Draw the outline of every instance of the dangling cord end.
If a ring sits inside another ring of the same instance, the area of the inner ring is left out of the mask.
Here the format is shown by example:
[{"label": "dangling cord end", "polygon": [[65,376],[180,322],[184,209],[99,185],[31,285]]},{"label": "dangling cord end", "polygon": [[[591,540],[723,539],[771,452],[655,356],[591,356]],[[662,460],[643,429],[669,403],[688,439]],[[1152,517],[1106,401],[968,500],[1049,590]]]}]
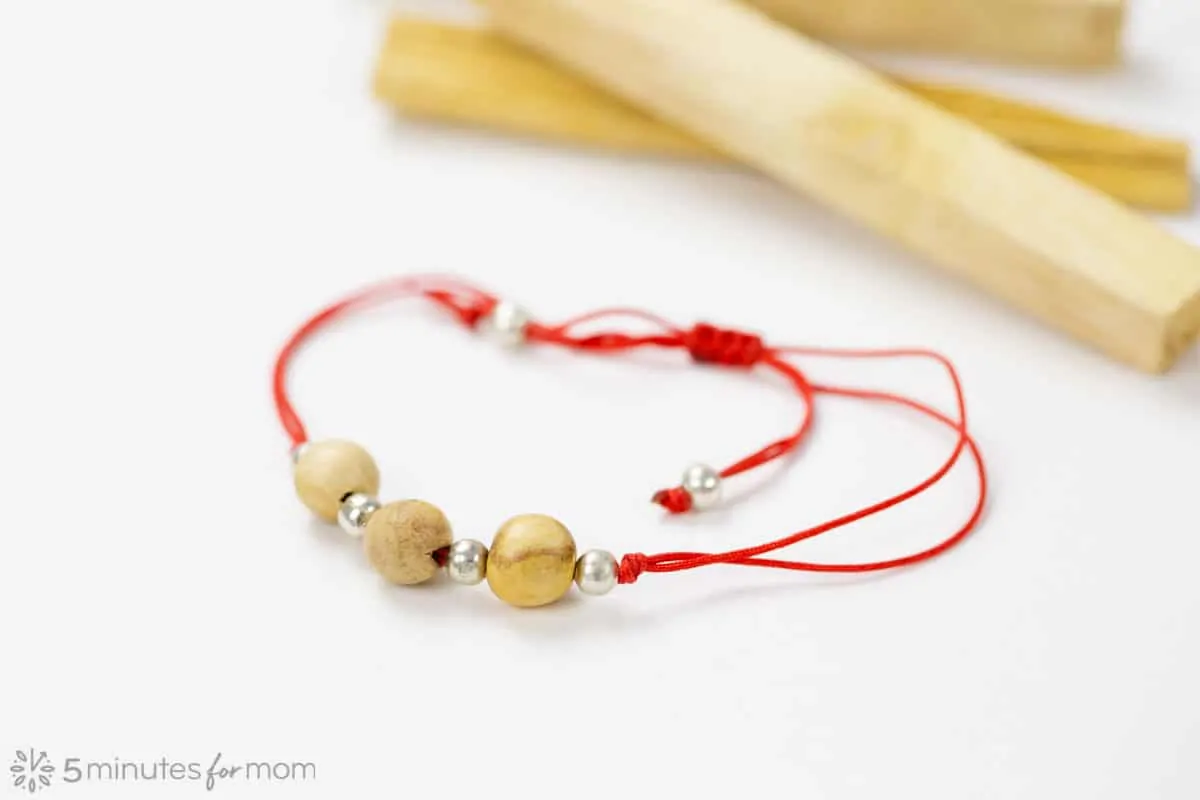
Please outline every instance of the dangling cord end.
[{"label": "dangling cord end", "polygon": [[652,497],[652,501],[660,505],[673,514],[708,510],[718,506],[721,500],[723,479],[727,475],[706,464],[697,463],[691,465],[684,471],[681,483],[675,487],[659,491]]},{"label": "dangling cord end", "polygon": [[693,507],[693,499],[691,494],[681,486],[660,490],[652,496],[651,502],[660,505],[672,514],[681,514],[690,511]]}]

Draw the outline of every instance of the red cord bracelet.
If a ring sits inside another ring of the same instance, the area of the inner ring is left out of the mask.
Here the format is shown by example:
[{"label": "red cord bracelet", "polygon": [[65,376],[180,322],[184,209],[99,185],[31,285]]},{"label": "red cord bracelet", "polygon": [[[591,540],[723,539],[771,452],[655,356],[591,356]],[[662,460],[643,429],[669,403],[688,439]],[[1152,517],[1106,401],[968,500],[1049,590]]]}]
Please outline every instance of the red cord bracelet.
[{"label": "red cord bracelet", "polygon": [[[403,585],[425,582],[442,570],[455,582],[471,585],[487,580],[495,595],[515,606],[542,606],[563,597],[574,580],[582,592],[600,596],[620,584],[632,584],[643,574],[675,572],[716,564],[763,567],[801,571],[855,573],[890,569],[915,564],[939,555],[963,540],[979,523],[986,503],[987,477],[981,452],[967,429],[965,402],[958,373],[947,357],[924,349],[841,349],[769,346],[753,334],[701,324],[684,329],[648,312],[622,308],[594,311],[552,326],[535,321],[522,309],[456,279],[434,275],[394,279],[359,291],[316,313],[292,335],[280,352],[273,373],[274,400],[282,426],[293,444],[294,480],[300,499],[317,515],[362,538],[369,561],[388,581]],[[574,539],[564,524],[544,515],[521,515],[502,524],[490,548],[475,540],[453,540],[450,525],[439,508],[418,499],[382,504],[376,498],[381,477],[372,458],[361,446],[341,440],[310,441],[285,389],[288,367],[299,348],[314,334],[343,316],[383,302],[414,296],[432,301],[469,328],[483,330],[505,344],[546,344],[587,352],[612,354],[653,347],[686,351],[696,363],[732,369],[768,369],[782,376],[798,393],[805,409],[796,430],[719,471],[704,465],[689,466],[680,485],[657,491],[651,499],[676,515],[718,504],[723,481],[791,453],[812,428],[816,397],[824,395],[883,402],[915,410],[955,430],[958,437],[950,455],[934,473],[910,489],[849,514],[763,544],[722,553],[672,552],[650,555],[630,552],[619,559],[604,550],[589,550],[577,559]],[[892,508],[926,491],[948,474],[966,451],[978,474],[977,498],[970,516],[953,534],[927,549],[897,558],[857,563],[817,563],[769,557],[777,551]],[[789,359],[796,356],[856,359],[920,358],[934,360],[946,370],[955,391],[957,413],[954,418],[905,395],[811,382]],[[649,334],[615,330],[581,333],[583,325],[620,319],[637,320],[653,329]]]}]

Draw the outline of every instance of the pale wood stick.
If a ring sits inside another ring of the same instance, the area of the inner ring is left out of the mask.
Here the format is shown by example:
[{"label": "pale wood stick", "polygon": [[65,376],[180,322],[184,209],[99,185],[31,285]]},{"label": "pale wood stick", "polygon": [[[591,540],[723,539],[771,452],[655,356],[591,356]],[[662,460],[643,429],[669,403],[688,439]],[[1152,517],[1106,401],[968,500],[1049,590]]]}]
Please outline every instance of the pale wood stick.
[{"label": "pale wood stick", "polygon": [[[408,114],[617,149],[688,157],[725,158],[723,154],[692,136],[659,121],[491,30],[400,17],[391,24],[376,74],[376,94]],[[1031,105],[980,92],[904,80],[908,89],[966,117],[1079,179],[1126,202],[1159,211],[1180,211],[1190,207],[1192,194],[1186,142],[1142,135],[1112,127],[1089,123]]]},{"label": "pale wood stick", "polygon": [[921,97],[1029,151],[1045,158],[1058,153],[1096,160],[1116,160],[1141,163],[1152,162],[1186,171],[1190,168],[1190,146],[1186,141],[1141,133],[1076,117],[1035,104],[984,91],[892,76],[892,80]]},{"label": "pale wood stick", "polygon": [[1119,61],[1126,0],[749,0],[765,12],[807,34],[823,40],[847,42],[868,47],[981,56],[1009,61],[1071,66],[1105,66]]},{"label": "pale wood stick", "polygon": [[1127,164],[1119,162],[1092,161],[1067,157],[1049,159],[1048,163],[1075,179],[1132,206],[1150,211],[1166,213],[1186,211],[1193,207],[1194,187],[1193,178],[1188,172],[1173,168],[1157,168],[1152,165]]},{"label": "pale wood stick", "polygon": [[1200,251],[1104,195],[1043,164],[972,125],[907,92],[850,59],[785,28],[743,4],[727,0],[480,0],[502,31],[573,68],[609,90],[925,256],[946,269],[1118,359],[1148,371],[1166,370],[1200,330]]}]

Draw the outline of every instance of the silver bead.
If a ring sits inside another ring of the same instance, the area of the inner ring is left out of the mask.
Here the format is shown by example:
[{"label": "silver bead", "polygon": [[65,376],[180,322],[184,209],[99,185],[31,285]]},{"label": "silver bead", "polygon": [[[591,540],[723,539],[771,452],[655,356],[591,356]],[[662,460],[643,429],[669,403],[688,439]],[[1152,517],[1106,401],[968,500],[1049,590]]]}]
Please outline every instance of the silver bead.
[{"label": "silver bead", "polygon": [[576,563],[574,579],[580,591],[589,595],[598,596],[606,594],[618,584],[619,565],[612,553],[602,550],[590,550],[581,555]]},{"label": "silver bead", "polygon": [[448,577],[454,582],[465,585],[476,585],[483,581],[486,576],[486,569],[488,554],[488,549],[482,542],[467,539],[455,541],[451,546],[448,553],[445,567]]},{"label": "silver bead", "polygon": [[491,339],[505,346],[514,347],[524,344],[526,336],[526,329],[533,317],[523,308],[509,301],[500,300],[494,307],[480,322],[481,328]]},{"label": "silver bead", "polygon": [[694,508],[698,510],[710,509],[719,503],[721,496],[722,480],[718,471],[708,465],[700,464],[693,464],[686,469],[683,475],[681,484],[691,497]]},{"label": "silver bead", "polygon": [[364,529],[372,514],[381,508],[381,503],[374,497],[360,493],[355,493],[348,496],[343,500],[338,512],[337,518],[339,526],[349,535],[357,537],[362,535]]},{"label": "silver bead", "polygon": [[298,444],[291,449],[290,454],[293,464],[298,463],[310,446],[308,442],[303,442]]}]

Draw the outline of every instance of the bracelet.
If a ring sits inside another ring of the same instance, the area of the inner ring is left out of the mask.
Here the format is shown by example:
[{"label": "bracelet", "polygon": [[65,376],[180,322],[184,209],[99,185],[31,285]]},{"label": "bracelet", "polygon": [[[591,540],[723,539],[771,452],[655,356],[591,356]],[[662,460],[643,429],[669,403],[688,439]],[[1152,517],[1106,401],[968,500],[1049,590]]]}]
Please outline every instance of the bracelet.
[{"label": "bracelet", "polygon": [[[397,585],[421,584],[443,571],[453,582],[473,586],[486,580],[493,593],[514,607],[540,607],[564,597],[573,582],[584,595],[602,595],[636,581],[643,573],[669,573],[720,564],[815,572],[862,573],[903,567],[931,559],[961,542],[978,526],[987,501],[987,475],[979,447],[967,429],[964,393],[955,366],[943,355],[924,349],[839,349],[808,347],[770,347],[754,334],[701,323],[685,330],[651,313],[627,308],[601,309],[552,326],[536,321],[523,309],[452,277],[413,276],[388,281],[363,289],[317,312],[296,331],[280,351],[273,372],[273,395],[279,419],[292,444],[293,476],[298,497],[315,515],[362,539],[368,561],[383,578]],[[679,485],[654,493],[652,500],[674,515],[703,510],[719,504],[723,481],[794,452],[812,428],[816,397],[829,396],[880,402],[908,408],[947,426],[956,433],[956,444],[944,464],[915,487],[849,514],[763,544],[722,553],[670,552],[654,555],[630,552],[619,559],[607,550],[592,549],[578,556],[574,537],[562,522],[541,514],[522,514],[502,524],[489,547],[474,539],[454,540],[447,516],[434,505],[414,498],[385,504],[379,501],[380,473],[371,455],[362,446],[343,440],[311,441],[288,396],[285,379],[294,356],[307,340],[334,321],[363,308],[403,298],[421,298],[448,312],[457,321],[509,347],[527,344],[554,345],[588,353],[614,354],[652,347],[685,351],[697,364],[740,370],[767,369],[784,378],[800,397],[804,411],[796,430],[722,470],[699,464],[687,468]],[[968,519],[955,532],[931,547],[907,555],[863,563],[819,563],[773,558],[769,554],[899,505],[929,489],[950,472],[965,451],[978,474],[975,505]],[[941,365],[949,376],[957,400],[954,417],[902,394],[813,382],[791,360],[805,357],[864,359],[930,359]],[[638,322],[651,332],[594,329],[599,323],[621,319]]]}]

